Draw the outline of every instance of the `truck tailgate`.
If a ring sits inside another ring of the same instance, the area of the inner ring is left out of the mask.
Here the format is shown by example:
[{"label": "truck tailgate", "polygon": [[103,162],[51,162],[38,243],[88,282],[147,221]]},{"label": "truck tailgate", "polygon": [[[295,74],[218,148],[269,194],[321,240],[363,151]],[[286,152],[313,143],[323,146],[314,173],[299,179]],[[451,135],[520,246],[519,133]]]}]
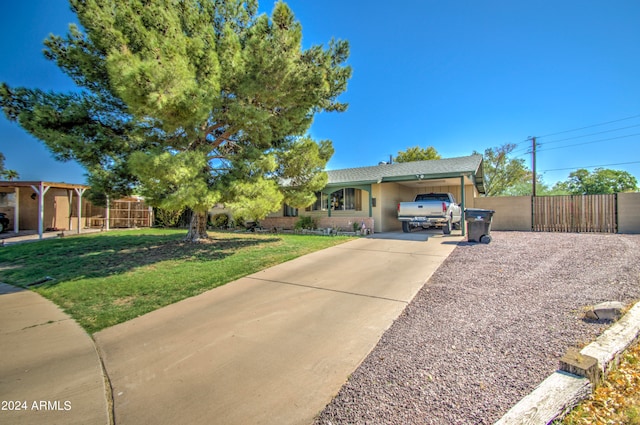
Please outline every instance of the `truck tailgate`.
[{"label": "truck tailgate", "polygon": [[[427,202],[423,201],[421,202],[403,202],[399,204],[398,216],[407,217],[423,217],[427,216],[436,217],[443,217],[444,215],[442,202],[437,201]],[[446,204],[445,206],[445,212],[446,210]]]}]

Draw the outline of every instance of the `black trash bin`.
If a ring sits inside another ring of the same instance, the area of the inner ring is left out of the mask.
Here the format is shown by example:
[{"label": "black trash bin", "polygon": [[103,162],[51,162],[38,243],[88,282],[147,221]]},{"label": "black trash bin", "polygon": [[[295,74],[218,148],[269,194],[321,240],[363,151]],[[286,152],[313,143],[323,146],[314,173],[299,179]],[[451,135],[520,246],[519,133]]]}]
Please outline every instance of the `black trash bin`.
[{"label": "black trash bin", "polygon": [[492,210],[468,208],[465,211],[465,220],[467,223],[467,233],[469,242],[479,242],[487,244],[491,242],[490,229],[493,215],[496,211]]}]

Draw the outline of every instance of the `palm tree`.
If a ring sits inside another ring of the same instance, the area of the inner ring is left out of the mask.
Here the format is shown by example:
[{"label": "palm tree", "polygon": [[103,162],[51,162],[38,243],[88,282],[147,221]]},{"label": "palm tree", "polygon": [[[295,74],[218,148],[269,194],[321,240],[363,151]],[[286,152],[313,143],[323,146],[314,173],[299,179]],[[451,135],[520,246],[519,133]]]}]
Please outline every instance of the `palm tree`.
[{"label": "palm tree", "polygon": [[19,178],[19,174],[17,171],[13,170],[4,170],[3,175],[4,173],[4,177],[9,181],[12,181],[17,179]]}]

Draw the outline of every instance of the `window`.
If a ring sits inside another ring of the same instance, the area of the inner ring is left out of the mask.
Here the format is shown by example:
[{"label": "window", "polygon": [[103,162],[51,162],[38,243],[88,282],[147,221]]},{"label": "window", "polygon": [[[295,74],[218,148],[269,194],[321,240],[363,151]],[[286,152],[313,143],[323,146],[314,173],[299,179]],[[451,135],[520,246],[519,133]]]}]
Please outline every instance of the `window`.
[{"label": "window", "polygon": [[310,206],[306,208],[306,211],[326,211],[328,208],[328,199],[327,195],[320,192],[316,192],[316,202]]},{"label": "window", "polygon": [[326,211],[329,207],[333,210],[349,210],[362,211],[362,193],[361,189],[347,188],[345,189],[341,189],[332,193],[328,196],[325,194],[320,192],[316,192],[316,202],[305,210],[307,211]]},{"label": "window", "polygon": [[298,209],[290,206],[286,204],[284,204],[284,208],[283,215],[286,217],[297,217],[298,215]]},{"label": "window", "polygon": [[362,197],[360,189],[349,188],[345,188],[332,193],[330,196],[331,206],[332,210],[349,210],[362,211],[362,204],[361,199]]}]

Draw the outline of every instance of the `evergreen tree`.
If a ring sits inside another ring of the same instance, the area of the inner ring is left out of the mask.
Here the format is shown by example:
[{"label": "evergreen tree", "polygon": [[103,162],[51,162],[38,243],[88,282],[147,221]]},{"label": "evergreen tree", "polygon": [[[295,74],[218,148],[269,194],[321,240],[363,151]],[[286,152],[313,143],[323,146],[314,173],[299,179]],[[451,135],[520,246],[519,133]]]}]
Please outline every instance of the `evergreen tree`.
[{"label": "evergreen tree", "polygon": [[215,204],[222,201],[243,218],[259,219],[279,207],[282,201],[296,207],[305,207],[313,201],[313,194],[327,183],[323,169],[333,152],[330,141],[315,142],[305,135],[318,111],[344,111],[347,105],[336,100],[345,89],[352,70],[345,65],[349,52],[348,42],[331,40],[327,47],[317,46],[301,49],[302,28],[287,5],[277,1],[271,16],[257,15],[257,0],[71,0],[72,9],[77,15],[82,28],[71,25],[67,37],[51,36],[45,41],[45,54],[73,79],[82,90],[72,93],[51,93],[25,88],[0,87],[0,104],[6,116],[46,143],[58,160],[76,160],[87,168],[93,191],[114,197],[126,194],[135,188],[154,206],[174,210],[187,207],[195,211],[187,239],[193,242],[206,237],[206,212]]}]

